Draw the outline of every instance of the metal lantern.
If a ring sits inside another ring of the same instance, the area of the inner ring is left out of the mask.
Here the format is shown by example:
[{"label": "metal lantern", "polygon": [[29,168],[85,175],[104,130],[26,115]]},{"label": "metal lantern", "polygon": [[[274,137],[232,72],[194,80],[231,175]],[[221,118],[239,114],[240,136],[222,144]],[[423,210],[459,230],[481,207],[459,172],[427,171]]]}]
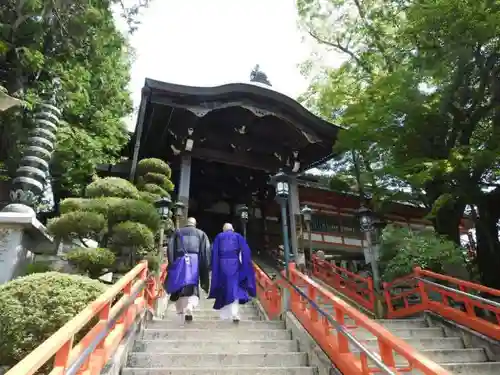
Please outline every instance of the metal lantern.
[{"label": "metal lantern", "polygon": [[181,201],[176,201],[174,205],[175,211],[175,216],[180,217],[183,215],[184,210],[185,206]]},{"label": "metal lantern", "polygon": [[168,218],[168,217],[172,202],[170,198],[167,196],[168,197],[163,197],[159,199],[159,200],[155,202],[155,207],[157,208],[158,212],[162,218]]},{"label": "metal lantern", "polygon": [[248,208],[246,205],[243,205],[239,208],[239,212],[241,220],[246,223],[249,219],[249,215]]},{"label": "metal lantern", "polygon": [[312,219],[312,209],[306,205],[301,209],[301,214],[305,223],[310,223]]},{"label": "metal lantern", "polygon": [[372,211],[366,207],[362,205],[357,211],[357,215],[359,219],[360,227],[361,231],[364,232],[371,232],[373,229],[373,218]]},{"label": "metal lantern", "polygon": [[279,171],[273,178],[274,186],[275,184],[276,193],[276,197],[279,198],[286,200],[288,198],[289,194],[289,179],[287,175],[281,171]]},{"label": "metal lantern", "polygon": [[[286,279],[290,281],[290,256],[289,235],[289,231],[287,215],[287,202],[289,194],[289,177],[281,170],[271,179],[276,191],[276,199],[280,205],[283,242],[285,266],[285,271]],[[283,304],[284,310],[288,310],[290,308],[289,303],[290,297],[289,292],[286,287],[283,296]]]}]

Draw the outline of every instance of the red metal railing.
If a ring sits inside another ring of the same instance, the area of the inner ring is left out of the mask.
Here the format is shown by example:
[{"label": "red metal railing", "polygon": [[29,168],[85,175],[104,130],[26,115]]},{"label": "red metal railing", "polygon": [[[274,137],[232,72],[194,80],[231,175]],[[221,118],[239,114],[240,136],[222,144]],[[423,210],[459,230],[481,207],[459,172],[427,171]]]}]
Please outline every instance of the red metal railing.
[{"label": "red metal railing", "polygon": [[155,302],[166,294],[165,290],[163,286],[163,282],[165,281],[167,273],[167,263],[160,265],[160,274],[158,278],[153,274],[148,277],[147,286],[145,291],[148,303],[148,310],[153,314],[155,314]]},{"label": "red metal railing", "polygon": [[[288,288],[291,294],[290,303],[291,310],[296,317],[340,371],[345,374],[354,375],[364,375],[384,373],[389,374],[397,374],[415,369],[426,375],[451,375],[446,370],[418,353],[402,340],[396,337],[386,329],[321,286],[295,269],[295,265],[291,263],[290,276],[292,285],[305,287],[305,292],[300,292],[282,279],[273,282],[258,266],[254,264],[257,279],[259,300],[270,316],[275,316],[279,313],[281,304],[281,293],[279,289]],[[356,334],[355,329],[370,333],[378,344],[379,355],[369,351],[360,344],[363,340],[355,339]],[[317,304],[309,302],[319,300],[325,305],[330,305],[334,311],[329,318],[318,310]],[[406,363],[396,365],[395,353],[404,359]],[[301,294],[307,294],[307,299],[303,298]],[[334,328],[332,320],[336,323]],[[378,366],[373,364],[378,362]],[[385,371],[382,367],[390,371]]]},{"label": "red metal railing", "polygon": [[413,274],[389,283],[384,283],[384,297],[387,305],[389,318],[395,318],[409,316],[427,310],[440,315],[449,320],[453,321],[477,331],[487,336],[500,340],[500,303],[489,300],[487,298],[500,297],[500,290],[489,288],[482,285],[462,280],[452,277],[416,268]]},{"label": "red metal railing", "polygon": [[370,311],[375,311],[375,296],[373,283],[373,279],[370,277],[363,277],[327,261],[319,259],[316,255],[312,255],[313,275],[335,289],[340,293],[348,297]]},{"label": "red metal railing", "polygon": [[268,275],[263,271],[254,263],[254,269],[256,278],[257,296],[265,310],[270,319],[278,317],[281,311],[281,292],[279,287],[274,281],[270,279]]},{"label": "red metal railing", "polygon": [[[155,280],[147,278],[148,272],[148,264],[144,260],[125,275],[100,296],[21,361],[7,372],[6,375],[33,375],[54,356],[54,364],[50,375],[63,375],[80,360],[85,357],[83,353],[89,353],[88,357],[77,370],[78,374],[91,375],[98,375],[119,344],[121,340],[138,315],[144,312],[146,308],[153,309],[156,299],[163,293],[159,287],[164,279]],[[74,344],[74,338],[83,328],[88,326],[97,317],[97,322],[79,343]],[[166,276],[166,267],[162,267],[161,278]],[[113,303],[119,294],[123,295],[117,302]]]}]

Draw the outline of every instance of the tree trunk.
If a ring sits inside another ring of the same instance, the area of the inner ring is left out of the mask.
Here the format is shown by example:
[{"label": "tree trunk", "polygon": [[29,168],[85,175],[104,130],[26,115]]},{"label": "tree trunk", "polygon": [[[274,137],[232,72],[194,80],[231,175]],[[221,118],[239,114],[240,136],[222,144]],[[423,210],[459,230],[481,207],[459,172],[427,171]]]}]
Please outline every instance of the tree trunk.
[{"label": "tree trunk", "polygon": [[476,221],[477,253],[477,261],[482,284],[493,288],[500,289],[500,242],[498,236],[498,229],[497,224],[500,217],[500,212],[498,208],[499,201],[498,197],[494,197],[491,194],[478,205],[478,217]]}]

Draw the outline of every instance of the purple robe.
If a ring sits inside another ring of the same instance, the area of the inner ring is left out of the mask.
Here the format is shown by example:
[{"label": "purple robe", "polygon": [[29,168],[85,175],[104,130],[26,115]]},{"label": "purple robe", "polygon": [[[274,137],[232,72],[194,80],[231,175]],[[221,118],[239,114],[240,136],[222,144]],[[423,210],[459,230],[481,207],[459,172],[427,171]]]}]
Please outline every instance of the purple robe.
[{"label": "purple robe", "polygon": [[226,231],[217,235],[213,243],[212,256],[212,277],[209,298],[215,298],[214,309],[218,310],[238,300],[240,304],[244,304],[250,300],[250,297],[256,297],[256,287],[255,274],[253,268],[250,249],[244,237],[233,231]]}]

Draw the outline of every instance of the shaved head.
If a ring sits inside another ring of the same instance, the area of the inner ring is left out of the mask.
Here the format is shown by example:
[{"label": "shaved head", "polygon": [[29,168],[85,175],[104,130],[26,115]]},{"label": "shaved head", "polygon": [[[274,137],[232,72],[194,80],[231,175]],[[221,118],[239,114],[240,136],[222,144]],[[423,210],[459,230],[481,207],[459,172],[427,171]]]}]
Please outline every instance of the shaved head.
[{"label": "shaved head", "polygon": [[196,227],[197,223],[196,219],[193,217],[189,217],[187,220],[187,224],[185,225],[189,226]]},{"label": "shaved head", "polygon": [[223,229],[224,233],[226,231],[233,231],[234,229],[232,224],[230,223],[226,223],[223,225]]}]

